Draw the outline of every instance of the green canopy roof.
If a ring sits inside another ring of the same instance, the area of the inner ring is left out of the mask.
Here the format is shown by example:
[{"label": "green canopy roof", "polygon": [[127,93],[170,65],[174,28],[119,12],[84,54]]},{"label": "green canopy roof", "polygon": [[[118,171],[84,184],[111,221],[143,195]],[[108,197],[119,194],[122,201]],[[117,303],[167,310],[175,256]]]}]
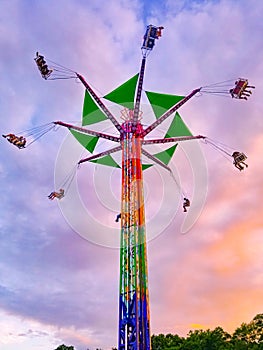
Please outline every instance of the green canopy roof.
[{"label": "green canopy roof", "polygon": [[106,115],[101,111],[97,105],[93,100],[88,91],[86,89],[85,94],[83,107],[82,120],[82,126],[93,124],[107,119]]},{"label": "green canopy roof", "polygon": [[177,144],[176,144],[171,147],[159,153],[153,155],[161,161],[166,165],[169,163],[174,153],[177,146]]},{"label": "green canopy roof", "polygon": [[[175,137],[182,136],[192,136],[192,134],[182,119],[178,112],[175,115],[165,136],[165,138]],[[172,158],[178,144],[178,143],[165,150],[153,155],[165,164],[168,165],[171,159]],[[143,170],[144,170],[152,166],[154,164],[142,164]]]},{"label": "green canopy roof", "polygon": [[139,75],[140,74],[136,74],[136,75],[127,81],[117,88],[106,95],[103,97],[106,99],[121,105],[127,108],[132,109],[133,109],[134,105],[134,101],[135,93],[136,88]]},{"label": "green canopy roof", "polygon": [[104,165],[113,167],[120,168],[120,167],[111,156],[112,155],[107,155],[103,157],[97,159],[91,160],[89,161],[91,162]]},{"label": "green canopy roof", "polygon": [[172,107],[185,97],[186,96],[181,96],[165,94],[146,91],[145,90],[148,99],[153,109],[155,115],[157,119],[164,113]]},{"label": "green canopy roof", "polygon": [[147,169],[148,169],[148,168],[153,166],[153,164],[142,164],[142,169],[143,171]]},{"label": "green canopy roof", "polygon": [[172,122],[165,136],[165,138],[175,137],[182,136],[192,136],[192,134],[189,129],[184,122],[178,112],[177,112],[174,117]]},{"label": "green canopy roof", "polygon": [[[156,154],[154,154],[154,156],[166,165],[168,165],[174,153],[177,146],[177,144],[169,148]],[[142,164],[142,170],[145,170],[154,165],[155,164]]]},{"label": "green canopy roof", "polygon": [[82,133],[72,129],[69,129],[72,134],[79,142],[85,148],[91,153],[93,153],[99,138],[85,134]]},{"label": "green canopy roof", "polygon": [[[106,99],[130,109],[134,108],[134,103],[135,95],[139,74],[137,74],[117,88],[103,97]],[[164,113],[185,97],[183,96],[164,94],[146,91],[147,96],[157,119]],[[103,113],[90,95],[86,89],[83,107],[82,120],[82,124],[83,126],[96,123],[107,119],[106,115]],[[182,136],[187,136],[192,134],[177,112],[164,138]],[[93,152],[98,141],[98,137],[92,136],[70,129],[71,132],[78,141],[91,153]],[[157,158],[165,164],[168,165],[175,151],[177,144],[176,144],[171,147],[154,155]],[[91,160],[91,162],[113,167],[120,168],[120,167],[112,157],[111,154],[97,159]],[[144,170],[154,165],[152,164],[142,164],[142,169]]]}]

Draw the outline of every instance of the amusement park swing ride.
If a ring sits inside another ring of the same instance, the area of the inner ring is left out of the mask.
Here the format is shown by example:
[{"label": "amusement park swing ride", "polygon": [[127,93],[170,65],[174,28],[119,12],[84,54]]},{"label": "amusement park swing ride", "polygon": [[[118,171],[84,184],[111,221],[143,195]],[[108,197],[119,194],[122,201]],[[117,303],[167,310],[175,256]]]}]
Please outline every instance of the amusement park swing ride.
[{"label": "amusement park swing ride", "polygon": [[[105,139],[117,143],[115,147],[79,160],[78,164],[89,162],[121,168],[122,175],[121,198],[121,210],[115,221],[121,221],[120,245],[120,273],[118,350],[151,350],[148,286],[147,255],[143,185],[143,170],[155,164],[172,173],[169,163],[179,142],[199,139],[212,146],[233,160],[234,166],[241,171],[247,167],[245,154],[238,151],[231,152],[227,147],[204,136],[193,136],[177,111],[182,106],[198,93],[210,93],[242,100],[247,100],[255,86],[250,86],[247,79],[240,78],[222,82],[198,88],[185,96],[170,95],[147,91],[145,92],[154,112],[156,120],[151,124],[145,127],[142,123],[141,101],[146,61],[156,42],[162,35],[163,27],[148,25],[144,37],[142,47],[142,58],[140,72],[120,86],[102,98],[97,95],[92,88],[81,75],[61,65],[47,59],[37,52],[34,60],[44,80],[76,79],[84,85],[85,89],[82,122],[82,126],[76,126],[61,121],[57,121],[33,128],[22,133],[2,135],[8,141],[20,149],[25,148],[53,129],[58,126],[66,127],[89,153],[93,153],[99,139]],[[98,123],[104,120],[109,120],[117,130],[118,136],[91,130],[85,126]],[[152,131],[171,116],[173,116],[169,129],[163,138],[146,138]],[[66,179],[64,184],[59,190],[50,192],[49,199],[63,199],[74,175],[70,174]],[[173,143],[170,148],[156,154],[152,154],[147,151],[147,145]],[[122,106],[121,116],[116,117],[102,100],[104,99]],[[111,155],[121,151],[122,157],[121,165],[118,165]],[[190,205],[189,198],[184,198],[183,207],[185,212]],[[149,159],[153,164],[142,164],[142,156]],[[119,117],[123,122],[119,123]]]}]

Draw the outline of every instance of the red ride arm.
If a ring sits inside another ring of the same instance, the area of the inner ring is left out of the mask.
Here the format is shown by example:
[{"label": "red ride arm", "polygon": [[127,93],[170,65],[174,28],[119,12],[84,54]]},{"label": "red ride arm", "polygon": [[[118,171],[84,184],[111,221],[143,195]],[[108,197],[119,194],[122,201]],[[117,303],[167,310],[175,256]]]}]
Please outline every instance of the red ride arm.
[{"label": "red ride arm", "polygon": [[72,129],[80,132],[83,133],[99,137],[107,139],[111,141],[120,142],[120,138],[115,136],[110,135],[99,132],[93,131],[85,128],[79,127],[66,123],[59,121],[57,121],[53,124],[63,126],[69,128],[67,129]]},{"label": "red ride arm", "polygon": [[159,125],[184,104],[192,97],[197,93],[200,92],[201,88],[200,88],[193,90],[189,95],[182,99],[182,100],[172,107],[166,112],[157,120],[155,122],[145,129],[142,135],[143,137],[153,130],[154,129]]},{"label": "red ride arm", "polygon": [[157,139],[147,140],[143,140],[143,144],[145,145],[150,144],[167,143],[172,142],[177,142],[190,140],[195,139],[203,139],[207,137],[200,135],[197,136],[187,136],[175,137],[167,138]]},{"label": "red ride arm", "polygon": [[117,129],[120,133],[123,133],[122,127],[121,126],[112,114],[108,109],[103,103],[100,98],[99,98],[81,75],[77,73],[77,76],[80,80],[91,95],[100,108],[104,113]]}]

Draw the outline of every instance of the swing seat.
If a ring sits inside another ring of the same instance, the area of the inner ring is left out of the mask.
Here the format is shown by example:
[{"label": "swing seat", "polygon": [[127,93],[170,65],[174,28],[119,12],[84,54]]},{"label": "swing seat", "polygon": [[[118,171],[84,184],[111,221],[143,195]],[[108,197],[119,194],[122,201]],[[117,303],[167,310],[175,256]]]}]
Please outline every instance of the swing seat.
[{"label": "swing seat", "polygon": [[239,163],[245,161],[247,158],[243,152],[242,154],[241,154],[236,157],[235,158],[235,162]]},{"label": "swing seat", "polygon": [[233,95],[237,98],[240,98],[243,92],[247,86],[248,84],[248,80],[246,79],[239,79],[236,83],[235,87],[233,89],[233,93],[232,91]]},{"label": "swing seat", "polygon": [[53,71],[51,68],[49,71],[48,69],[48,71],[44,73],[41,71],[40,71],[42,76],[46,81],[48,77],[49,78]]}]

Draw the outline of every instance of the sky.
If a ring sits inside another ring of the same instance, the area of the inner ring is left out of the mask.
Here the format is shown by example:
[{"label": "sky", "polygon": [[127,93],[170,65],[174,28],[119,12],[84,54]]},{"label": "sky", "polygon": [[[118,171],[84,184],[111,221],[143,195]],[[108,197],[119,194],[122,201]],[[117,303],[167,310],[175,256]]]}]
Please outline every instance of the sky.
[{"label": "sky", "polygon": [[[262,23],[263,4],[261,0],[173,1],[142,1],[110,0],[104,2],[76,0],[40,1],[0,0],[0,98],[1,134],[25,130],[57,120],[68,122],[81,121],[84,87],[75,80],[44,81],[41,77],[33,59],[36,51],[83,75],[101,97],[137,73],[140,67],[142,38],[147,24],[162,25],[165,31],[147,60],[144,85],[147,90],[184,96],[196,88],[231,79],[247,78],[256,89],[247,101],[200,93],[178,111],[194,135],[204,135],[247,155],[248,168],[240,173],[224,154],[202,142],[187,143],[177,149],[171,165],[181,186],[194,203],[187,214],[183,214],[177,186],[158,165],[145,171],[145,203],[147,224],[151,334],[175,333],[185,337],[190,329],[222,327],[231,334],[242,322],[250,322],[255,315],[262,312],[263,254],[262,154],[263,150],[262,93],[263,62]],[[84,154],[65,128],[46,135],[24,150],[18,150],[1,137],[0,168],[1,200],[0,205],[0,349],[7,350],[55,349],[60,344],[72,345],[78,350],[101,348],[105,350],[117,345],[118,309],[119,250],[114,246],[120,230],[114,219],[120,208],[120,174],[118,170],[92,164],[82,164],[73,183],[80,197],[75,203],[70,195],[59,202],[47,200],[47,196],[54,188],[69,167]],[[109,123],[100,130],[114,132]],[[146,112],[143,122],[148,123]],[[163,130],[170,124],[164,123]],[[108,145],[101,143],[101,149]]]}]

